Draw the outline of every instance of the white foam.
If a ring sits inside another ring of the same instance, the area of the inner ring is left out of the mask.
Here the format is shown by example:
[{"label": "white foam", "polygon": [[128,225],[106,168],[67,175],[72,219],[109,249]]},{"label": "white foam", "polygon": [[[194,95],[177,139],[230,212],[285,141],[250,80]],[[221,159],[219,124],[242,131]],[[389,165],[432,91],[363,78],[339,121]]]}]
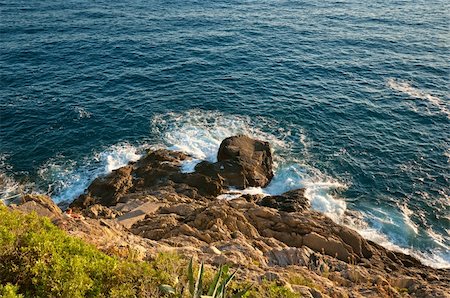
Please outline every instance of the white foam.
[{"label": "white foam", "polygon": [[21,192],[20,188],[20,184],[10,177],[4,173],[0,171],[0,201],[7,203],[12,200],[19,196]]},{"label": "white foam", "polygon": [[392,89],[401,92],[410,96],[414,98],[424,100],[430,103],[441,111],[445,115],[450,118],[450,112],[447,106],[444,101],[440,98],[436,96],[430,94],[424,91],[414,87],[407,81],[392,79],[394,78],[389,78],[386,82],[387,86]]},{"label": "white foam", "polygon": [[92,116],[92,113],[86,110],[85,108],[77,106],[78,107],[74,107],[74,111],[77,113],[78,119],[89,118]]},{"label": "white foam", "polygon": [[96,153],[91,157],[88,157],[79,162],[68,160],[62,155],[50,160],[39,169],[38,173],[42,184],[47,184],[46,192],[50,194],[56,203],[71,201],[84,192],[84,191],[96,177],[107,174],[116,169],[126,165],[131,161],[137,161],[141,156],[139,152],[146,146],[134,146],[127,143],[123,143],[112,146],[104,151]]},{"label": "white foam", "polygon": [[405,203],[404,205],[400,205],[400,209],[402,213],[404,219],[405,225],[411,229],[417,236],[418,232],[418,227],[410,218],[413,213],[407,206]]},{"label": "white foam", "polygon": [[[192,110],[182,113],[170,113],[154,116],[151,121],[152,128],[155,135],[160,135],[164,143],[167,145],[168,149],[181,151],[190,155],[196,159],[213,162],[217,161],[217,153],[222,140],[233,135],[245,134],[255,138],[259,138],[268,141],[278,150],[283,149],[288,145],[280,139],[263,131],[254,125],[249,117],[234,115],[227,115],[217,112],[208,112],[197,110]],[[275,120],[269,121],[262,118],[257,118],[263,127],[276,126]],[[286,136],[290,134],[289,130],[282,133]]]},{"label": "white foam", "polygon": [[20,197],[23,193],[27,192],[34,187],[33,183],[28,182],[20,183],[14,179],[11,175],[7,174],[12,168],[7,162],[9,156],[5,154],[0,154],[0,200],[6,204],[12,203],[16,199]]},{"label": "white foam", "polygon": [[426,265],[436,268],[450,268],[450,251],[448,247],[441,250],[436,249],[431,251],[423,252],[415,249],[405,248],[393,243],[387,236],[381,233],[376,229],[368,226],[364,227],[358,226],[360,227],[350,226],[352,228],[358,231],[364,238],[372,241],[388,249],[404,253],[412,256],[416,258]]},{"label": "white foam", "polygon": [[336,199],[333,195],[333,191],[337,189],[344,189],[348,186],[340,182],[334,180],[321,173],[315,168],[313,172],[307,165],[303,165],[300,163],[293,163],[286,165],[281,165],[275,172],[275,176],[271,182],[263,191],[264,193],[272,195],[278,195],[293,189],[305,188],[305,196],[309,201],[313,209],[324,213],[337,222],[342,222],[346,209],[346,204],[344,200],[340,199]]},{"label": "white foam", "polygon": [[242,190],[239,190],[234,188],[230,188],[228,192],[217,197],[219,199],[223,199],[230,200],[238,198],[244,195],[250,194],[251,195],[261,195],[265,196],[270,195],[261,188],[259,187],[250,187]]},{"label": "white foam", "polygon": [[182,173],[191,173],[195,172],[195,166],[203,160],[197,159],[187,159],[181,162],[181,169],[180,169]]},{"label": "white foam", "polygon": [[124,166],[130,162],[137,161],[142,155],[138,152],[143,149],[126,143],[121,144],[115,145],[108,149],[104,151],[99,153],[95,155],[95,160],[105,165],[104,173],[109,173],[114,170]]},{"label": "white foam", "polygon": [[335,221],[339,223],[343,221],[344,214],[347,208],[345,200],[341,199],[337,199],[331,194],[332,190],[337,189],[343,189],[347,187],[339,182],[329,181],[327,182],[305,182],[305,197],[309,199],[312,208],[323,213],[324,213]]}]

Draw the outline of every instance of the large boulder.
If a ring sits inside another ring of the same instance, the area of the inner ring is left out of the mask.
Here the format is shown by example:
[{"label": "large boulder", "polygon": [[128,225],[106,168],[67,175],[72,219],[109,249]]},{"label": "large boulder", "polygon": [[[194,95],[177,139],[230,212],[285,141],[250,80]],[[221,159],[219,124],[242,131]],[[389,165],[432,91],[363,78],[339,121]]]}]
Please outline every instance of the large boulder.
[{"label": "large boulder", "polygon": [[196,166],[196,171],[205,175],[212,176],[220,176],[224,181],[225,185],[242,189],[249,187],[264,187],[268,185],[273,177],[272,160],[271,149],[269,143],[264,141],[256,140],[244,135],[240,135],[227,138],[221,142],[217,157],[218,162],[214,163],[203,162]]}]

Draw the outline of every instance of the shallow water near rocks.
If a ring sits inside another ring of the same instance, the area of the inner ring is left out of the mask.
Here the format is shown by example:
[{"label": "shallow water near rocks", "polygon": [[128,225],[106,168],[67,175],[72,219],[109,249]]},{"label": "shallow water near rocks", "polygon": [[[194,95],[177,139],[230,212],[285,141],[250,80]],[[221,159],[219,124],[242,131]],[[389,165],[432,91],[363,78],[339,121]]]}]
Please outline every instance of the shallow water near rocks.
[{"label": "shallow water near rocks", "polygon": [[2,196],[6,199],[14,195],[18,188],[47,192],[58,202],[74,199],[94,178],[139,158],[147,147],[164,147],[187,152],[199,160],[214,160],[221,139],[241,132],[271,142],[275,150],[276,176],[266,189],[252,191],[274,194],[304,186],[313,208],[326,213],[335,220],[354,226],[366,237],[415,255],[428,264],[439,267],[450,267],[450,166],[450,109],[447,5],[445,1],[315,1],[229,1],[225,3],[209,1],[119,1],[14,1],[1,2],[0,75],[0,153]]}]

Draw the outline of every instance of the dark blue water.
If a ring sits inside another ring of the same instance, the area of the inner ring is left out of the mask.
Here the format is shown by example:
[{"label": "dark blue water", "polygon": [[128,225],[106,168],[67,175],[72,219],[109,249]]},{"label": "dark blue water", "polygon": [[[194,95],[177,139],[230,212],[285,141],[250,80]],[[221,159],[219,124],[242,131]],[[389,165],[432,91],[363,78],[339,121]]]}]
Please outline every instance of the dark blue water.
[{"label": "dark blue water", "polygon": [[20,186],[51,194],[59,202],[72,199],[95,177],[136,158],[143,147],[162,145],[187,151],[199,159],[212,159],[220,139],[236,132],[272,140],[278,157],[277,177],[266,192],[276,192],[300,186],[307,187],[313,206],[340,221],[356,227],[365,236],[391,247],[396,246],[438,266],[450,266],[450,175],[449,6],[445,0],[419,1],[269,1],[32,1],[0,0],[0,148],[4,196]]}]

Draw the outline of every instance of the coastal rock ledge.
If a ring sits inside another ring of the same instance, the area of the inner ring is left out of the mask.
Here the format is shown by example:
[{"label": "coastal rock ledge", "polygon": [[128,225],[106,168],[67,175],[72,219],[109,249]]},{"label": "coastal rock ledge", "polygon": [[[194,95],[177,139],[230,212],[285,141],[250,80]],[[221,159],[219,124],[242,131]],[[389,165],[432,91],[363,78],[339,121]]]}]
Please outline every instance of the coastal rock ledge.
[{"label": "coastal rock ledge", "polygon": [[189,257],[194,256],[213,266],[228,263],[239,269],[239,276],[257,282],[264,278],[285,285],[304,297],[449,297],[450,270],[432,268],[424,265],[411,256],[388,250],[377,244],[363,238],[355,231],[337,224],[321,213],[311,210],[303,189],[294,190],[278,196],[244,195],[231,200],[217,199],[219,195],[227,192],[230,188],[263,187],[269,184],[273,176],[272,152],[269,143],[241,135],[225,139],[220,146],[216,163],[202,162],[196,166],[193,173],[181,173],[182,163],[192,158],[184,153],[165,150],[151,150],[138,161],[116,170],[106,176],[95,179],[83,194],[71,203],[70,209],[63,214],[49,199],[26,197],[23,205],[14,207],[25,212],[36,210],[45,216],[50,216],[55,223],[70,233],[86,240],[105,250],[118,250],[122,247],[133,248],[143,260],[152,259],[158,251],[175,251]]}]

